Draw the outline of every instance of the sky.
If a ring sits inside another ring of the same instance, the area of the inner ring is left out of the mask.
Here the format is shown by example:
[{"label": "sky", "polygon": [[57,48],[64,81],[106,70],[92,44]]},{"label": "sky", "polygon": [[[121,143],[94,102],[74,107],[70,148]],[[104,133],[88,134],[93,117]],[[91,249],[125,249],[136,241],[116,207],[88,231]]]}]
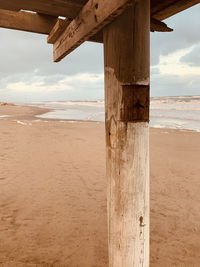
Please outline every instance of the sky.
[{"label": "sky", "polygon": [[[53,49],[52,45],[47,44],[45,35],[36,34],[0,28],[0,102],[4,101],[11,102],[55,101],[74,100],[91,100],[104,98],[103,49],[103,45],[90,42],[86,42],[58,63],[53,63]],[[200,11],[200,4],[197,5],[170,18],[164,21],[175,31],[168,33],[151,33],[151,96],[155,96],[200,95],[200,21],[199,17]]]}]

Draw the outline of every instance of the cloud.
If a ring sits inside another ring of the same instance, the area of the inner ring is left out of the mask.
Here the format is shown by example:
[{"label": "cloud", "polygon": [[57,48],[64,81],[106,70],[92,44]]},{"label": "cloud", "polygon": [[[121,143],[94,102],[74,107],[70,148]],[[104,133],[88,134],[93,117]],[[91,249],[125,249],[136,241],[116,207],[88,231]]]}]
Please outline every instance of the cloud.
[{"label": "cloud", "polygon": [[59,81],[57,84],[52,86],[53,85],[47,86],[42,83],[43,82],[38,81],[38,82],[33,83],[29,85],[23,82],[12,83],[8,84],[7,89],[11,91],[18,92],[29,92],[29,93],[33,92],[37,93],[43,91],[46,93],[54,91],[60,91],[73,90],[73,87],[64,83],[62,82],[64,81]]},{"label": "cloud", "polygon": [[158,68],[161,74],[174,75],[181,75],[179,76],[188,75],[199,75],[200,71],[200,67],[190,65],[185,62],[182,62],[181,59],[183,58],[189,53],[193,50],[193,47],[190,48],[182,49],[174,53],[172,53],[166,56],[160,56],[160,60],[159,64],[154,67]]},{"label": "cloud", "polygon": [[174,31],[169,33],[160,33],[156,32],[151,34],[151,64],[156,66],[159,62],[161,55],[168,55],[177,51],[183,49],[196,45],[200,42],[200,36],[199,32],[200,26],[200,21],[199,17],[200,11],[200,4],[197,5],[171,17],[165,20],[165,21],[170,27],[174,29]]},{"label": "cloud", "polygon": [[60,74],[67,75],[84,72],[92,72],[99,73],[103,72],[103,46],[100,44],[90,42],[86,42],[60,62],[55,64],[53,61],[53,46],[46,43],[46,36],[42,35],[23,32],[11,30],[0,29],[1,40],[0,47],[1,51],[0,72],[0,78],[5,77],[14,73],[19,74],[29,73],[31,75],[37,74],[42,76],[45,75],[49,75]]},{"label": "cloud", "polygon": [[156,74],[158,75],[153,75],[151,78],[151,87],[154,89],[150,92],[152,96],[166,96],[171,95],[169,96],[188,95],[200,95],[200,76],[195,74],[196,75],[184,75]]},{"label": "cloud", "polygon": [[151,67],[151,75],[160,74],[160,69],[157,67]]},{"label": "cloud", "polygon": [[1,55],[0,68],[0,98],[8,101],[12,99],[11,101],[24,101],[32,98],[37,99],[42,98],[51,99],[54,97],[62,99],[64,98],[68,99],[68,97],[73,99],[82,97],[87,98],[89,94],[94,99],[96,91],[97,96],[103,98],[104,85],[103,84],[103,45],[89,42],[82,45],[59,63],[54,63],[52,58],[53,54],[53,46],[46,43],[46,36],[24,32],[0,29],[1,40],[0,47]]},{"label": "cloud", "polygon": [[[1,101],[27,101],[81,99],[99,99],[104,97],[103,65],[103,45],[89,42],[83,44],[59,63],[53,63],[53,46],[46,43],[46,36],[42,35],[4,29],[0,29],[1,42],[0,43],[0,97]],[[198,79],[199,74],[200,36],[199,32],[200,26],[199,14],[200,12],[200,4],[196,6],[178,14],[166,20],[167,24],[175,30],[171,33],[151,33],[151,81],[152,79],[151,89],[152,95],[160,95],[195,94],[199,93],[200,80]]]},{"label": "cloud", "polygon": [[[75,100],[88,99],[87,95],[89,91],[90,98],[95,99],[102,99],[103,97],[104,89],[103,91],[104,76],[103,74],[89,73],[82,73],[78,74],[65,76],[57,82],[57,77],[54,77],[50,80],[48,82],[49,76],[35,76],[31,82],[21,81],[14,81],[7,84],[5,88],[0,88],[0,97],[3,96],[6,101],[10,98],[12,99],[14,98],[21,102],[27,100],[25,101],[54,100],[64,100],[68,99]],[[23,94],[23,101],[21,99]]]},{"label": "cloud", "polygon": [[180,62],[187,63],[189,66],[200,67],[200,42],[199,44],[195,46],[192,50],[193,51],[191,51],[182,57],[181,56]]}]

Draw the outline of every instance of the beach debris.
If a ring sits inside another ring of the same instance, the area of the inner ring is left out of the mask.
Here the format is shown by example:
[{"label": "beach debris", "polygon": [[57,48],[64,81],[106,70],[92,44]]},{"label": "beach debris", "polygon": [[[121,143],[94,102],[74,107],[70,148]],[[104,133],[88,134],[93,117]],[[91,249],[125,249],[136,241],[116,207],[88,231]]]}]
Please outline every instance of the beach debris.
[{"label": "beach debris", "polygon": [[13,103],[1,102],[0,101],[0,106],[14,106],[14,104]]}]

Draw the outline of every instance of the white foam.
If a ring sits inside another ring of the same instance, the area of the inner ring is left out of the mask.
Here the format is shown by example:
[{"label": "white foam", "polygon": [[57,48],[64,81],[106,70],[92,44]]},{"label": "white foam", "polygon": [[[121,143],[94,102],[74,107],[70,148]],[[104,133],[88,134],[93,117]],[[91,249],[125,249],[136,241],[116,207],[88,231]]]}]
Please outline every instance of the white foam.
[{"label": "white foam", "polygon": [[165,128],[165,126],[158,124],[156,125],[151,126],[154,128]]},{"label": "white foam", "polygon": [[23,125],[33,125],[30,123],[26,123],[19,120],[17,120],[17,123]]},{"label": "white foam", "polygon": [[21,121],[17,120],[17,123],[23,125],[27,125],[27,124]]},{"label": "white foam", "polygon": [[58,122],[65,123],[76,123],[80,121],[76,121],[70,120],[72,121],[67,120],[63,121],[62,120]]},{"label": "white foam", "polygon": [[0,115],[0,118],[4,118],[11,117],[10,115]]},{"label": "white foam", "polygon": [[[187,129],[190,130],[200,130],[200,96],[175,96],[173,97],[157,97],[151,98],[151,107],[150,114],[151,126],[157,128]],[[99,121],[104,121],[104,100],[98,100],[96,101],[65,101],[43,102],[31,103],[37,106],[37,105],[44,108],[49,108],[52,110],[50,112],[37,116],[38,118],[51,119],[57,119],[61,121],[70,120],[70,123],[75,123],[74,121],[86,120]]]}]

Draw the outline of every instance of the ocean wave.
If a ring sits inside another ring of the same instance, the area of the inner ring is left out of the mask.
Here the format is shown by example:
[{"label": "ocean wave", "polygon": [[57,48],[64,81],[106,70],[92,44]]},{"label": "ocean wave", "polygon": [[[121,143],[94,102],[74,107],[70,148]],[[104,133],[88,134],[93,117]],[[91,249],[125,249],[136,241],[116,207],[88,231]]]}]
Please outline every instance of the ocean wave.
[{"label": "ocean wave", "polygon": [[[150,119],[151,126],[156,127],[179,129],[200,130],[200,96],[177,96],[173,97],[155,97],[151,98],[150,113]],[[32,105],[51,109],[51,111],[37,117],[41,117],[51,119],[51,118],[71,120],[79,120],[104,121],[105,114],[104,109],[104,100],[94,100],[90,101],[86,100],[82,101],[59,101],[33,102],[28,105]]]}]

